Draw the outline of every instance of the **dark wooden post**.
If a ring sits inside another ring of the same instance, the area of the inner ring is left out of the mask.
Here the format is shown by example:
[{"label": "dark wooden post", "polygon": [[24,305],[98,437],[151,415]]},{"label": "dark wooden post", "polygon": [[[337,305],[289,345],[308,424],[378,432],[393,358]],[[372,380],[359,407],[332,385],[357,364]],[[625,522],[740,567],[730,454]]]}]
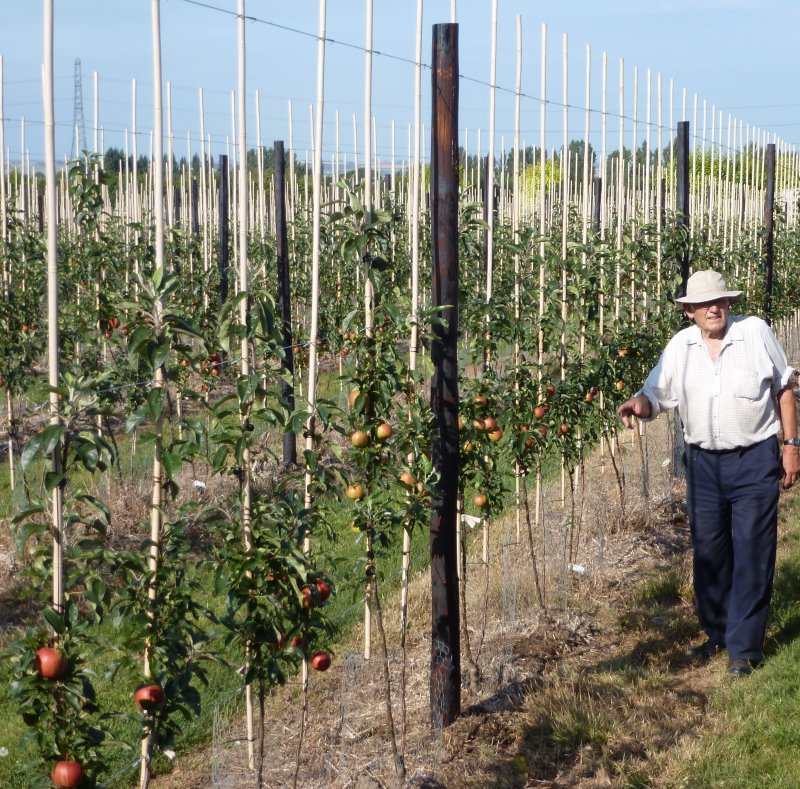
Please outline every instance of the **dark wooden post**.
[{"label": "dark wooden post", "polygon": [[[689,192],[689,121],[682,121],[678,123],[677,138],[677,225],[688,234],[690,215]],[[689,275],[689,257],[687,244],[684,248],[681,261],[681,283],[678,295],[683,297],[686,293],[687,282]]]},{"label": "dark wooden post", "polygon": [[661,226],[662,230],[665,226],[666,220],[666,179],[662,178],[660,182],[660,202],[661,222]]},{"label": "dark wooden post", "polygon": [[227,302],[229,286],[228,282],[229,270],[229,182],[228,159],[227,154],[221,154],[219,162],[219,257],[218,261],[220,304]]},{"label": "dark wooden post", "polygon": [[[294,375],[294,360],[292,340],[290,286],[285,195],[286,187],[284,141],[274,141],[273,146],[274,187],[275,191],[276,247],[279,307],[283,338],[284,356],[281,364],[285,372],[281,386],[281,402],[290,414],[294,411],[294,395],[292,382]],[[296,436],[291,430],[283,433],[283,464],[293,466],[296,462]]]},{"label": "dark wooden post", "polygon": [[593,228],[594,232],[599,234],[601,226],[601,211],[602,207],[603,179],[601,178],[594,178],[593,203]]},{"label": "dark wooden post", "polygon": [[434,325],[431,352],[434,370],[431,388],[431,403],[436,421],[437,432],[433,444],[432,460],[441,481],[432,505],[430,532],[430,557],[432,585],[432,624],[430,702],[432,727],[441,728],[452,723],[460,714],[460,644],[457,561],[457,509],[459,462],[457,340],[458,332],[458,24],[438,24],[433,27],[431,182],[432,260],[433,264],[432,301],[434,308],[445,307],[440,314],[446,325]]},{"label": "dark wooden post", "polygon": [[173,195],[173,225],[179,225],[180,221],[181,203],[181,191],[178,186],[172,185]]},{"label": "dark wooden post", "polygon": [[767,145],[765,162],[766,174],[766,189],[764,213],[765,247],[764,270],[764,287],[765,291],[764,306],[764,320],[771,325],[774,257],[774,222],[775,188],[776,148],[775,143]]},{"label": "dark wooden post", "polygon": [[190,188],[191,192],[191,231],[194,236],[199,236],[199,200],[197,179],[193,177],[191,180]]}]

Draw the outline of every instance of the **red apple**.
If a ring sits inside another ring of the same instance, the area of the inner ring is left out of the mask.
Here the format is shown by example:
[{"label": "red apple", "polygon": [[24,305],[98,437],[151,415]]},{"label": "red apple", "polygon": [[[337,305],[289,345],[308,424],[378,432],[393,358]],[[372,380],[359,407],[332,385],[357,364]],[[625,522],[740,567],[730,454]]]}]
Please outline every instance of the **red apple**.
[{"label": "red apple", "polygon": [[305,608],[310,608],[314,607],[315,603],[312,590],[310,586],[306,585],[301,588],[302,602],[302,606]]},{"label": "red apple", "polygon": [[151,711],[164,702],[164,692],[160,685],[156,684],[150,684],[137,689],[134,696],[137,707],[141,710],[146,711]]},{"label": "red apple", "polygon": [[315,582],[315,586],[320,600],[324,602],[326,600],[330,597],[331,592],[331,588],[329,584],[322,579],[317,579]]},{"label": "red apple", "polygon": [[494,431],[497,427],[497,422],[496,418],[492,416],[487,416],[489,417],[484,418],[484,429],[487,431]]},{"label": "red apple", "polygon": [[330,667],[331,659],[329,653],[322,651],[318,651],[311,657],[311,667],[317,671],[325,671]]},{"label": "red apple", "polygon": [[79,762],[68,760],[63,760],[56,763],[51,774],[51,779],[55,786],[65,789],[72,789],[80,784],[83,778],[83,771]]},{"label": "red apple", "polygon": [[473,498],[473,502],[474,506],[480,509],[485,508],[488,504],[488,498],[486,494],[481,492],[474,494]]},{"label": "red apple", "polygon": [[393,433],[393,429],[391,424],[387,422],[383,422],[377,426],[376,431],[376,436],[379,441],[384,441],[391,437]]},{"label": "red apple", "polygon": [[541,420],[544,416],[546,412],[545,406],[539,405],[534,408],[534,415],[537,420]]},{"label": "red apple", "polygon": [[405,470],[399,474],[399,480],[404,484],[409,487],[413,487],[415,483],[415,478],[409,471]]},{"label": "red apple", "polygon": [[495,442],[499,441],[503,435],[503,431],[499,428],[497,428],[488,433],[488,437],[490,441]]},{"label": "red apple", "polygon": [[361,448],[366,447],[369,443],[369,437],[367,433],[361,430],[356,430],[351,434],[350,439],[351,443],[354,447]]},{"label": "red apple", "polygon": [[303,638],[299,635],[294,635],[290,641],[290,647],[294,648],[298,648],[302,647],[303,643]]},{"label": "red apple", "polygon": [[41,647],[36,654],[36,667],[38,672],[43,678],[53,680],[61,678],[66,672],[68,664],[66,659],[60,651],[47,647]]}]

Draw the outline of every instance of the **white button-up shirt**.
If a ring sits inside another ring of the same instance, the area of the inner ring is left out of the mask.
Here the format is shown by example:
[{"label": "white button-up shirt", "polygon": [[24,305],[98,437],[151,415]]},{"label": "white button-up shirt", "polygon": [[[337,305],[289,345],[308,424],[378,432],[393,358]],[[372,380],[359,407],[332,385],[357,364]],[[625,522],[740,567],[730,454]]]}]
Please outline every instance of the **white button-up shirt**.
[{"label": "white button-up shirt", "polygon": [[683,424],[685,442],[712,450],[724,450],[752,445],[777,434],[780,424],[776,395],[790,383],[793,371],[771,328],[761,319],[754,317],[729,317],[725,334],[716,361],[712,361],[698,326],[693,325],[680,331],[670,340],[639,393],[645,395],[651,403],[651,420],[664,410],[676,407]]}]

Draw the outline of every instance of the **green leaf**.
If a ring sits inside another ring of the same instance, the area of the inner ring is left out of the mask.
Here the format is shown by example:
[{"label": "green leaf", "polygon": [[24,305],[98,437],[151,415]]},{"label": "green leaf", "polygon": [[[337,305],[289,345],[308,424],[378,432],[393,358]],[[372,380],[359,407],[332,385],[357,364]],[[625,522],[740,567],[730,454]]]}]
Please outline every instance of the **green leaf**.
[{"label": "green leaf", "polygon": [[176,476],[179,472],[181,467],[181,459],[180,455],[172,452],[164,451],[162,454],[162,462],[166,475],[170,480],[174,480]]},{"label": "green leaf", "polygon": [[156,291],[160,290],[165,274],[165,270],[164,266],[160,266],[153,272],[152,277],[152,282]]},{"label": "green leaf", "polygon": [[155,387],[148,392],[147,401],[147,409],[152,420],[155,421],[160,417],[162,412],[164,392],[161,387]]},{"label": "green leaf", "polygon": [[52,607],[47,607],[42,610],[42,616],[52,628],[55,632],[62,636],[66,631],[66,625],[63,618]]},{"label": "green leaf", "polygon": [[15,544],[18,555],[22,555],[26,545],[31,536],[48,533],[49,528],[47,524],[39,523],[32,521],[28,521],[15,528]]},{"label": "green leaf", "polygon": [[142,346],[153,338],[153,330],[148,326],[140,326],[131,334],[128,343],[128,349],[129,359],[135,355],[142,353]]},{"label": "green leaf", "polygon": [[24,472],[29,466],[38,455],[41,449],[42,434],[34,434],[27,442],[23,450],[21,458],[21,464]]},{"label": "green leaf", "polygon": [[169,356],[171,349],[169,341],[152,345],[149,350],[149,356],[150,362],[154,370],[162,367]]},{"label": "green leaf", "polygon": [[130,433],[138,427],[146,418],[146,412],[144,407],[129,415],[126,421],[125,430],[126,433]]},{"label": "green leaf", "polygon": [[44,479],[46,492],[50,493],[57,487],[68,477],[63,473],[47,472]]},{"label": "green leaf", "polygon": [[51,424],[45,428],[41,436],[41,450],[43,454],[49,455],[61,440],[66,432],[66,426],[62,424]]},{"label": "green leaf", "polygon": [[110,521],[110,511],[105,503],[100,499],[88,494],[82,494],[75,497],[77,501],[83,502],[101,513],[104,517],[106,521]]}]

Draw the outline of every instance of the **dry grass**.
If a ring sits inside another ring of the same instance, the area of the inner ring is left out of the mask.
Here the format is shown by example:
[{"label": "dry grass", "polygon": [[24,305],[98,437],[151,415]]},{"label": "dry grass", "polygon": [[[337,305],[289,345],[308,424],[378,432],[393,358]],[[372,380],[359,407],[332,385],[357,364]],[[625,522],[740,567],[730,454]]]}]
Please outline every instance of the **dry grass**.
[{"label": "dry grass", "polygon": [[[691,671],[682,648],[697,635],[687,571],[688,530],[679,505],[680,491],[662,461],[672,456],[671,440],[663,425],[648,432],[649,486],[645,500],[638,443],[630,433],[616,458],[628,498],[620,502],[610,463],[596,459],[576,486],[571,534],[557,482],[543,493],[544,525],[535,526],[534,546],[547,606],[539,606],[525,521],[518,536],[514,516],[491,523],[489,572],[481,560],[482,538],[479,529],[468,536],[467,615],[465,634],[478,670],[477,683],[471,687],[466,669],[462,678],[462,716],[445,731],[431,731],[429,706],[430,628],[430,581],[426,572],[413,579],[410,587],[405,662],[405,719],[402,708],[399,605],[395,598],[383,600],[397,738],[405,759],[407,786],[488,787],[565,786],[628,787],[658,785],[663,765],[675,748],[695,736],[703,720],[708,689],[716,680],[712,670]],[[357,633],[352,642],[340,646],[334,666],[325,676],[311,676],[307,722],[298,772],[298,787],[389,787],[399,785],[391,761],[379,645],[376,633],[370,662],[363,659]],[[245,764],[240,699],[221,711],[213,745],[156,782],[156,787],[253,786]],[[302,689],[296,683],[268,699],[266,721],[265,786],[291,786],[295,775]]]}]

